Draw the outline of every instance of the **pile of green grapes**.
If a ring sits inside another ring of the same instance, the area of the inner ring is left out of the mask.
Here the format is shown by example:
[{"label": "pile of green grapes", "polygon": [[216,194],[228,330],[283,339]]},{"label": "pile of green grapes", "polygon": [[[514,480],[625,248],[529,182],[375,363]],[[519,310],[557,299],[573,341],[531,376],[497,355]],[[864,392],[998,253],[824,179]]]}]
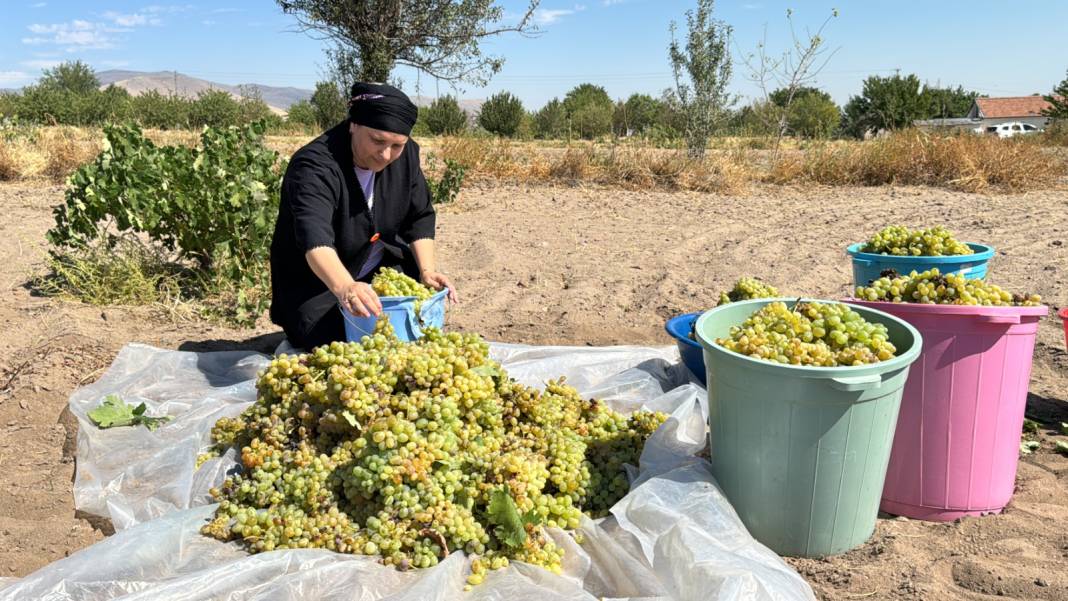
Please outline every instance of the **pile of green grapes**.
[{"label": "pile of green grapes", "polygon": [[[719,295],[718,306],[746,300],[762,298],[771,298],[779,296],[778,289],[756,278],[747,276],[739,279],[730,291],[723,292]],[[693,320],[688,336],[692,340],[697,340],[696,331],[697,320]]]},{"label": "pile of green grapes", "polygon": [[997,286],[981,280],[969,279],[957,274],[942,275],[936,267],[920,273],[913,271],[910,275],[902,276],[891,270],[885,272],[868,286],[857,287],[855,293],[858,299],[872,301],[968,305],[1001,306],[1040,306],[1042,301],[1040,295],[1030,294],[1011,294]]},{"label": "pile of green grapes", "polygon": [[219,419],[212,432],[217,448],[239,448],[243,470],[212,491],[220,506],[202,533],[225,541],[240,540],[252,553],[287,548],[318,548],[380,557],[383,563],[402,569],[431,567],[458,549],[476,556],[467,586],[479,584],[487,572],[517,560],[559,571],[563,551],[548,538],[542,526],[576,529],[582,513],[600,517],[630,489],[623,464],[636,464],[647,437],[667,418],[660,413],[619,414],[597,400],[585,400],[561,380],[548,382],[544,392],[516,383],[488,355],[488,346],[477,336],[426,329],[424,338],[412,343],[399,342],[384,319],[373,334],[358,343],[332,343],[300,356],[278,356],[258,378],[258,400],[237,418]]},{"label": "pile of green grapes", "polygon": [[942,256],[975,254],[973,250],[966,244],[957,240],[950,231],[941,226],[922,230],[911,230],[902,226],[888,226],[876,234],[861,248],[861,252],[880,254],[914,256]]},{"label": "pile of green grapes", "polygon": [[843,303],[796,302],[791,309],[786,303],[776,301],[768,304],[755,312],[740,325],[731,328],[727,337],[717,339],[716,343],[729,350],[756,358],[784,364],[827,367],[864,365],[889,360],[895,356],[896,349],[889,340],[886,325],[868,322],[860,315]]},{"label": "pile of green grapes", "polygon": [[729,291],[721,293],[719,297],[719,304],[722,305],[745,300],[764,298],[771,298],[779,296],[778,290],[774,287],[754,277],[742,277],[735,283],[733,288]]},{"label": "pile of green grapes", "polygon": [[371,281],[372,288],[379,296],[390,297],[415,297],[419,302],[428,299],[435,294],[433,290],[396,269],[386,267],[380,270]]}]

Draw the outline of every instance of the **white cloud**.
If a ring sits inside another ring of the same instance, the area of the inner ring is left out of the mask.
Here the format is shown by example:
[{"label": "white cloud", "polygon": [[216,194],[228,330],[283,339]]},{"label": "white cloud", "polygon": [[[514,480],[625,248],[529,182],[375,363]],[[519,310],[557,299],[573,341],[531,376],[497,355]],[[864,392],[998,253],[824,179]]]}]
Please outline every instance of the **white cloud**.
[{"label": "white cloud", "polygon": [[628,0],[602,0],[602,6],[608,7],[625,3]]},{"label": "white cloud", "polygon": [[112,68],[117,68],[126,67],[130,65],[130,61],[126,60],[106,60],[100,62],[100,65],[105,67]]},{"label": "white cloud", "polygon": [[[127,33],[138,27],[162,24],[160,17],[153,16],[146,11],[128,14],[108,10],[100,16],[108,22],[94,22],[78,19],[62,23],[41,24],[37,23],[29,25],[28,30],[35,36],[22,38],[23,43],[29,45],[52,45],[59,46],[68,53],[89,50],[114,48],[118,40],[115,34]],[[162,10],[166,7],[155,7]]]},{"label": "white cloud", "polygon": [[20,64],[24,66],[36,69],[49,69],[61,64],[62,61],[53,59],[35,59],[33,60],[24,61]]},{"label": "white cloud", "polygon": [[28,7],[33,8],[42,8],[48,5],[47,4],[46,2],[38,2],[33,4],[32,4]]},{"label": "white cloud", "polygon": [[206,26],[210,27],[216,25],[217,21],[212,20],[208,19],[210,20],[203,20],[201,23]]},{"label": "white cloud", "polygon": [[533,21],[538,25],[549,25],[557,22],[563,17],[586,10],[586,5],[579,4],[570,9],[536,9],[533,14]]},{"label": "white cloud", "polygon": [[189,5],[151,5],[144,8],[141,12],[153,14],[186,12],[193,10],[195,6]]},{"label": "white cloud", "polygon": [[747,4],[743,4],[743,8],[747,10],[759,10],[763,8],[764,7],[760,4],[746,3]]},{"label": "white cloud", "polygon": [[122,14],[115,11],[108,11],[103,13],[103,17],[122,27],[134,27],[150,25],[155,26],[161,25],[162,21],[159,17],[151,16],[144,13]]},{"label": "white cloud", "polygon": [[31,78],[27,73],[19,71],[0,71],[0,85],[11,85],[29,81]]},{"label": "white cloud", "polygon": [[23,38],[22,43],[30,45],[53,44],[62,47],[69,52],[83,50],[114,48],[114,39],[111,34],[128,30],[114,28],[98,23],[94,23],[82,20],[74,20],[68,23],[44,24],[31,24],[28,28],[30,32],[38,35],[33,37]]},{"label": "white cloud", "polygon": [[211,14],[235,13],[239,12],[243,12],[243,9],[237,8],[218,8],[210,11]]}]

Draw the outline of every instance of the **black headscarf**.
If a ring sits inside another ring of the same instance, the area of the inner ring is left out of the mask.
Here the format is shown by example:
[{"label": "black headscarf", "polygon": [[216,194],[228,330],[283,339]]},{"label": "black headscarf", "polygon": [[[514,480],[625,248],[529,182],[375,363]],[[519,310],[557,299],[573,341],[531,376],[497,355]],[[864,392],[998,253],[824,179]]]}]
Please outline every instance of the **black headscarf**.
[{"label": "black headscarf", "polygon": [[368,127],[409,136],[416,122],[418,114],[417,108],[404,93],[392,86],[384,84],[357,82],[351,88],[348,113],[351,122]]}]

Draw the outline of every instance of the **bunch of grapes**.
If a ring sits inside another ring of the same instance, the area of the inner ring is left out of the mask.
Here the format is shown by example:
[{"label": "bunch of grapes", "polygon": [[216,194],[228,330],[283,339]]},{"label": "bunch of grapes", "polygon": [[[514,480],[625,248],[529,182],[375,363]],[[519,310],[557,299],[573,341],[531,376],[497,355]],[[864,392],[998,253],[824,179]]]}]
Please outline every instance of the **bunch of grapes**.
[{"label": "bunch of grapes", "polygon": [[868,253],[913,256],[942,256],[974,254],[973,248],[957,240],[950,231],[941,226],[922,230],[911,230],[902,226],[888,226],[876,234],[861,248],[862,252]]},{"label": "bunch of grapes", "polygon": [[721,293],[719,297],[719,304],[722,305],[745,300],[764,298],[771,298],[779,296],[778,290],[774,287],[754,277],[742,277],[735,283],[733,288],[729,291]]},{"label": "bunch of grapes", "polygon": [[997,286],[978,279],[968,279],[958,274],[950,274],[942,275],[936,267],[921,273],[913,271],[910,275],[902,276],[891,270],[885,272],[868,286],[857,287],[855,293],[857,298],[862,300],[904,303],[945,304],[999,306],[1040,306],[1042,299],[1038,294],[1011,294]]},{"label": "bunch of grapes", "polygon": [[[761,298],[771,298],[779,296],[778,289],[754,277],[741,277],[730,291],[723,292],[719,295],[718,306],[740,301]],[[692,324],[688,335],[691,340],[697,340],[696,333],[696,319]]]},{"label": "bunch of grapes", "polygon": [[664,414],[639,412],[626,417],[595,400],[585,400],[562,380],[549,382],[543,391],[514,382],[488,355],[488,346],[477,336],[426,329],[424,338],[412,343],[400,342],[383,319],[374,334],[357,343],[332,343],[300,356],[278,356],[259,377],[257,401],[238,417],[219,420],[211,432],[218,448],[239,448],[243,470],[211,492],[220,503],[214,518],[201,531],[220,540],[241,540],[252,553],[287,548],[318,548],[380,557],[383,563],[402,569],[431,567],[458,549],[477,556],[467,583],[474,587],[488,572],[516,559],[559,572],[562,552],[546,535],[543,526],[577,529],[582,513],[601,516],[630,489],[623,464],[636,464],[647,437],[667,418]]},{"label": "bunch of grapes", "polygon": [[716,339],[716,343],[729,350],[756,358],[784,364],[827,367],[863,365],[888,360],[895,356],[896,349],[889,340],[887,328],[881,324],[867,322],[861,315],[842,303],[797,302],[791,309],[786,303],[776,301],[768,304],[756,311],[739,326],[731,327],[728,337]]},{"label": "bunch of grapes", "polygon": [[395,269],[386,267],[380,270],[372,280],[372,288],[379,296],[390,297],[414,297],[420,301],[428,299],[434,295],[434,291],[407,275]]}]

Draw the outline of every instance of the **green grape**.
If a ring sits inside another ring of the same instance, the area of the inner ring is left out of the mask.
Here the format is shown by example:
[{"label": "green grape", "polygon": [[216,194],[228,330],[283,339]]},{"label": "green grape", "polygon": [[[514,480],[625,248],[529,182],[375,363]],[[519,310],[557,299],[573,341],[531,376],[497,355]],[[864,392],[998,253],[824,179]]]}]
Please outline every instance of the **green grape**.
[{"label": "green grape", "polygon": [[902,276],[891,270],[885,272],[868,286],[858,286],[855,291],[856,298],[863,300],[904,303],[972,305],[995,306],[1038,306],[1042,304],[1041,296],[1034,294],[1011,294],[997,286],[978,279],[968,279],[958,274],[950,274],[942,275],[936,267],[923,272],[912,271],[908,276]]},{"label": "green grape", "polygon": [[842,303],[797,302],[792,309],[781,301],[768,304],[756,311],[739,326],[732,327],[727,337],[717,339],[715,343],[729,350],[756,358],[785,364],[828,367],[862,365],[889,360],[895,356],[896,349],[889,340],[886,325],[867,322],[861,315]]},{"label": "green grape", "polygon": [[[778,289],[754,277],[742,277],[736,282],[731,290],[723,292],[719,295],[718,305],[723,305],[738,301],[765,298],[771,298],[779,296]],[[696,320],[692,323],[688,335],[691,340],[697,340],[696,333]]]},{"label": "green grape", "polygon": [[420,300],[425,300],[433,296],[434,291],[407,275],[392,268],[387,267],[380,270],[372,280],[372,287],[379,296],[394,297],[415,297]]},{"label": "green grape", "polygon": [[945,256],[974,254],[974,250],[966,244],[955,239],[952,233],[941,225],[924,230],[911,230],[902,226],[888,226],[876,234],[861,248],[861,252],[880,254],[911,256]]},{"label": "green grape", "polygon": [[[379,321],[374,333],[358,342],[335,342],[299,356],[278,356],[257,378],[257,401],[237,418],[221,418],[212,430],[216,446],[238,448],[243,469],[211,492],[220,505],[213,519],[201,529],[203,534],[222,540],[240,540],[251,553],[292,548],[321,548],[376,557],[401,570],[432,567],[457,549],[475,555],[468,586],[478,585],[489,570],[505,567],[513,559],[559,571],[563,553],[545,534],[541,526],[577,529],[583,513],[602,516],[629,490],[624,464],[636,464],[646,440],[667,417],[661,413],[618,414],[596,400],[586,400],[562,380],[548,382],[544,391],[518,384],[490,359],[488,345],[477,336],[427,329],[423,338],[410,344],[397,340],[387,319]],[[489,507],[493,496],[503,489],[529,522],[521,546],[502,534]]]},{"label": "green grape", "polygon": [[774,287],[756,278],[750,277],[742,277],[736,282],[731,290],[721,293],[719,297],[719,304],[722,305],[745,300],[764,298],[771,298],[779,296],[778,290]]}]

